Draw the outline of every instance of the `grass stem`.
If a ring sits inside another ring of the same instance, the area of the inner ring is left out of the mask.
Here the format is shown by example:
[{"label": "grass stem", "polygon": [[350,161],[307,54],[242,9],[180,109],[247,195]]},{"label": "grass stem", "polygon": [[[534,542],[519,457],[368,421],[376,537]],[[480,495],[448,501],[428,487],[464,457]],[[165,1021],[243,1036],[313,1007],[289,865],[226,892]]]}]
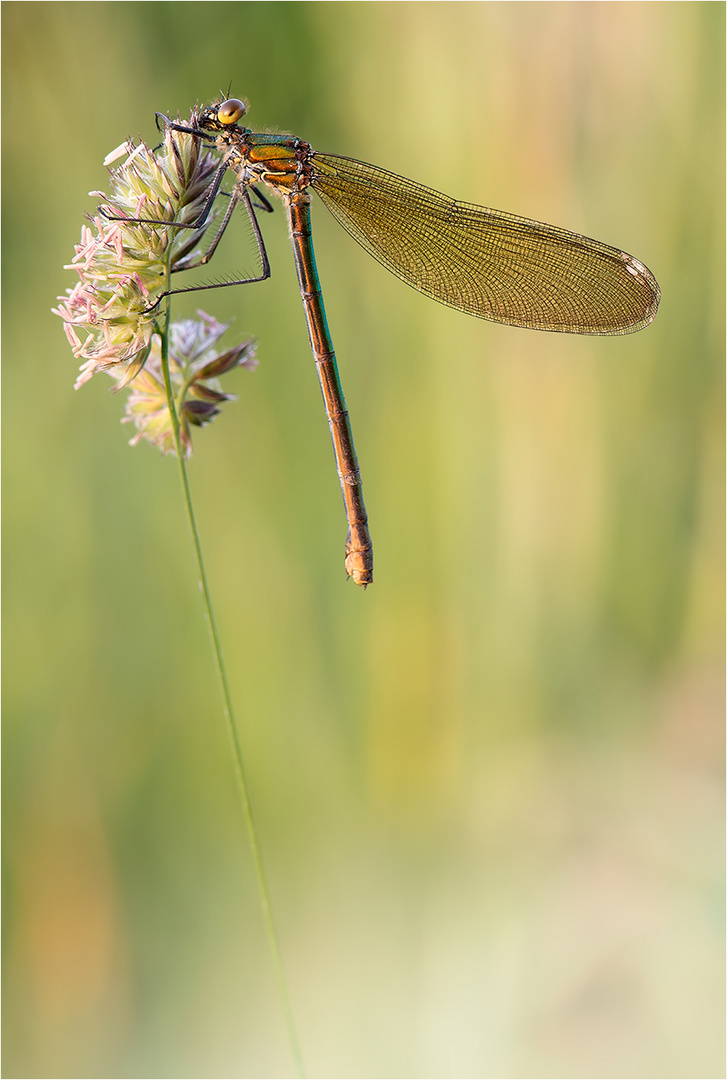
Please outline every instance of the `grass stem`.
[{"label": "grass stem", "polygon": [[192,502],[180,432],[180,424],[169,371],[169,343],[170,305],[168,301],[163,325],[159,327],[161,338],[161,360],[167,399],[172,421],[177,458],[179,464],[182,489],[198,568],[200,584],[215,664],[221,692],[224,716],[233,751],[238,791],[254,865],[263,919],[285,1017],[289,1040],[299,1077],[305,1078],[304,1065],[296,1031],[277,933],[274,922],[258,834],[253,815],[248,782],[246,777],[242,747],[234,714],[226,671],[202,554],[202,550]]}]

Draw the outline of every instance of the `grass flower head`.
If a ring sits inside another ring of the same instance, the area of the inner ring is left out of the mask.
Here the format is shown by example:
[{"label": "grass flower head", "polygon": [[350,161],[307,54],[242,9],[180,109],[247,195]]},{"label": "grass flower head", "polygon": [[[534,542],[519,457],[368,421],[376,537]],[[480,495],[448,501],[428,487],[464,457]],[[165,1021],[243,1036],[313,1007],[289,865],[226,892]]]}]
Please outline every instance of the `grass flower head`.
[{"label": "grass flower head", "polygon": [[[204,426],[216,418],[224,401],[234,400],[234,396],[221,392],[217,378],[238,366],[253,370],[257,365],[255,340],[249,339],[223,352],[215,351],[216,343],[230,325],[220,323],[206,313],[198,311],[201,321],[187,320],[170,325],[169,370],[175,406],[180,424],[180,438],[184,455],[188,457],[192,451],[191,428]],[[139,431],[130,442],[134,446],[143,438],[155,445],[165,454],[175,452],[174,431],[162,372],[160,339],[155,336],[144,368],[136,377],[130,389],[124,422],[133,422]]]},{"label": "grass flower head", "polygon": [[[214,215],[199,230],[164,226],[165,221],[190,225],[200,218],[220,161],[197,136],[167,127],[159,149],[129,141],[106,156],[106,166],[126,155],[125,162],[110,171],[110,194],[90,192],[103,201],[95,216],[84,226],[70,268],[80,278],[52,310],[64,320],[65,331],[75,356],[83,361],[74,387],[79,388],[99,371],[112,377],[117,391],[133,382],[124,420],[135,424],[139,432],[131,441],[149,440],[165,454],[175,450],[174,430],[163,376],[162,343],[158,302],[169,290],[169,275],[193,260]],[[255,368],[255,346],[251,339],[220,353],[215,346],[228,326],[199,311],[200,321],[189,320],[169,326],[169,375],[184,457],[191,454],[191,428],[209,423],[232,396],[222,392],[216,378],[235,367]]]}]

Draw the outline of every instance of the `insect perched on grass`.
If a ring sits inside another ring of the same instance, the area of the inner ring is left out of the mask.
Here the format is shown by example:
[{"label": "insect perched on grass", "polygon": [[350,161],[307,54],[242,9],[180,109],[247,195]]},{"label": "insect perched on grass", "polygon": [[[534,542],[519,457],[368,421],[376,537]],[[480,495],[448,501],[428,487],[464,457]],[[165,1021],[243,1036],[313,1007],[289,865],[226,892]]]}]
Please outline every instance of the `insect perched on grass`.
[{"label": "insect perched on grass", "polygon": [[[591,335],[623,335],[642,329],[654,319],[660,298],[659,286],[649,269],[626,252],[566,230],[510,214],[462,202],[377,167],[345,157],[315,151],[298,137],[254,132],[238,124],[247,111],[243,102],[233,97],[200,110],[187,125],[161,118],[168,127],[216,145],[222,156],[200,216],[193,223],[163,222],[196,230],[204,225],[219,195],[226,170],[231,168],[237,178],[219,227],[205,254],[195,261],[181,264],[176,269],[188,269],[209,262],[238,204],[244,204],[258,247],[261,267],[258,276],[224,283],[230,285],[265,280],[271,269],[254,209],[273,210],[259,184],[281,196],[287,213],[300,290],[329,423],[349,527],[345,563],[348,576],[364,587],[373,581],[373,558],[358,466],[317,273],[311,233],[310,190],[314,191],[344,228],[389,271],[425,295],[468,314],[517,327]],[[193,286],[176,293],[219,286]]]}]

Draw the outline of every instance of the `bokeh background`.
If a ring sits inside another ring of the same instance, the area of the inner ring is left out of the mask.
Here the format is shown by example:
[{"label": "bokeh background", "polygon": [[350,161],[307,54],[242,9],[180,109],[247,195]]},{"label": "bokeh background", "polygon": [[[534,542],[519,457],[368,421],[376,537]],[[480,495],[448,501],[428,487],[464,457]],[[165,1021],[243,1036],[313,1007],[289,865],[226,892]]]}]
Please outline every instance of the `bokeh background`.
[{"label": "bokeh background", "polygon": [[[145,445],[130,450],[121,402],[101,377],[74,393],[75,363],[51,304],[75,279],[63,269],[106,176],[101,159],[129,134],[154,140],[153,111],[182,111],[227,89],[249,98],[251,127],[297,133],[318,148],[365,159],[461,198],[563,225],[625,248],[654,269],[664,295],[656,323],[634,337],[591,340],[521,331],[469,319],[416,295],[367,257],[318,204],[313,211],[318,262],[360,459],[375,546],[375,584],[366,593],[343,580],[344,515],[281,209],[264,223],[274,278],[263,285],[208,294],[202,306],[259,338],[260,369],[227,378],[239,401],[197,439],[191,478],[307,1071],[312,1077],[715,1077],[723,1075],[722,893],[724,181],[724,7],[721,3],[24,3],[3,3],[4,707],[4,1075],[10,1077],[286,1077],[294,1074],[256,897],[174,463]],[[175,312],[188,315],[201,301],[191,296]]]}]

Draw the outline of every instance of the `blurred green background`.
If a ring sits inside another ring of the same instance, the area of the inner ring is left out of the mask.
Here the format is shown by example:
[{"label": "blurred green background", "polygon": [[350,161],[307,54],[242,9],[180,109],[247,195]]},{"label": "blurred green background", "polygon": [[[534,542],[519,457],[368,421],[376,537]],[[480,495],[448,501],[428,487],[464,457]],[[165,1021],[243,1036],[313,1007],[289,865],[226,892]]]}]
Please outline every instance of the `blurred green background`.
[{"label": "blurred green background", "polygon": [[[101,377],[74,394],[75,363],[51,306],[75,278],[63,270],[106,175],[100,161],[128,135],[155,139],[154,110],[183,112],[227,89],[250,100],[249,126],[296,133],[318,148],[367,160],[459,197],[568,227],[629,250],[654,270],[663,290],[657,322],[634,337],[591,340],[521,331],[469,319],[416,295],[367,257],[318,204],[313,210],[317,257],[360,461],[375,547],[375,584],[366,593],[343,580],[344,515],[281,208],[263,222],[274,276],[267,284],[205,295],[201,306],[259,338],[260,369],[226,379],[240,400],[196,440],[191,478],[304,1055],[310,1077],[714,1077],[723,1076],[722,851],[724,192],[724,5],[720,3],[3,3],[5,999],[5,1077],[289,1077],[293,1069],[265,943],[174,464],[145,445],[130,450],[122,403]],[[194,312],[201,299],[179,300],[176,315]]]}]

